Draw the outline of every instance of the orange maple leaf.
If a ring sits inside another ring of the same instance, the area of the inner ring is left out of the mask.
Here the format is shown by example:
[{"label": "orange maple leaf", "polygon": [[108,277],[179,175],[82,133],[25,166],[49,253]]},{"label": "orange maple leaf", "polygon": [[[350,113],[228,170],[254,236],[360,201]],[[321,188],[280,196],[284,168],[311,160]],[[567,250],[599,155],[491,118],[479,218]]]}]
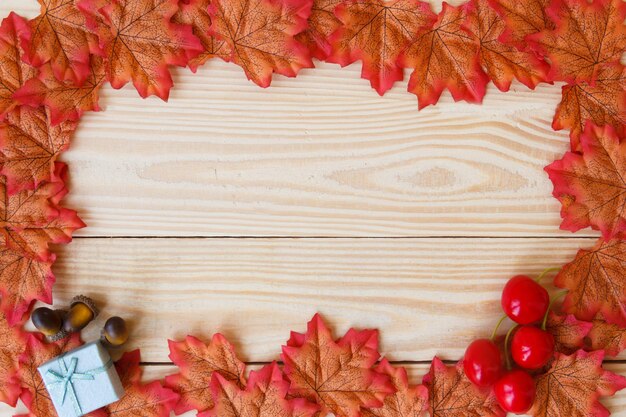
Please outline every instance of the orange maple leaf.
[{"label": "orange maple leaf", "polygon": [[439,358],[435,357],[432,362],[429,373],[424,376],[423,383],[429,390],[428,408],[431,416],[444,417],[478,416],[485,417],[503,417],[507,414],[500,408],[494,395],[491,390],[482,391],[467,378],[463,369],[462,362],[458,362],[455,366],[446,366]]},{"label": "orange maple leaf", "polygon": [[292,332],[291,337],[282,350],[285,374],[291,383],[290,395],[303,398],[321,405],[320,415],[325,415],[330,412],[339,417],[358,417],[362,408],[373,407],[381,407],[386,396],[394,392],[394,388],[387,376],[376,372],[371,368],[379,358],[378,345],[378,332],[374,330],[357,331],[351,328],[339,341],[334,341],[330,332],[317,313],[308,324],[306,334]]},{"label": "orange maple leaf", "polygon": [[26,36],[30,29],[25,19],[12,12],[9,16],[2,20],[0,27],[0,122],[8,112],[14,108],[16,104],[13,95],[26,81],[36,75],[36,70],[22,60],[23,51],[19,44],[20,42],[20,37]]},{"label": "orange maple leaf", "polygon": [[301,68],[311,68],[313,65],[307,48],[295,39],[295,36],[305,30],[311,9],[312,0],[212,0],[209,12],[212,19],[211,32],[226,43],[225,53],[229,60],[242,67],[247,77],[260,86],[267,87],[271,84],[272,72],[294,78]]},{"label": "orange maple leaf", "polygon": [[621,0],[598,0],[591,2],[584,0],[554,0],[546,10],[556,24],[556,28],[552,30],[545,30],[540,33],[529,36],[528,39],[537,50],[547,55],[551,61],[550,79],[570,82],[581,81],[594,82],[600,65],[610,63],[618,63],[626,49],[626,27],[624,23],[626,16],[626,4]]},{"label": "orange maple leaf", "polygon": [[400,55],[416,37],[431,27],[437,17],[432,11],[429,4],[414,0],[351,0],[339,4],[335,10],[335,14],[343,24],[331,35],[332,52],[327,60],[346,66],[358,60],[362,61],[362,78],[369,80],[373,88],[381,95],[391,88],[395,82],[403,79],[403,68],[399,61]]},{"label": "orange maple leaf", "polygon": [[626,387],[626,378],[602,369],[602,362],[604,355],[601,351],[587,353],[581,350],[569,356],[557,353],[550,369],[536,378],[536,397],[532,408],[529,413],[535,417],[573,417],[606,416],[610,414],[598,401],[599,397],[611,396],[617,391]]},{"label": "orange maple leaf", "polygon": [[45,260],[32,259],[17,251],[0,246],[0,293],[2,297],[1,307],[4,312],[3,316],[12,325],[18,323],[29,308],[33,301],[38,300],[48,304],[52,304],[52,286],[56,280],[51,268],[54,261],[54,255]]},{"label": "orange maple leaf", "polygon": [[570,354],[583,347],[585,343],[584,342],[592,327],[590,322],[577,320],[572,314],[560,315],[550,311],[546,323],[546,331],[552,334],[555,344],[555,351],[567,354]]},{"label": "orange maple leaf", "polygon": [[40,15],[30,21],[31,31],[23,34],[22,43],[25,53],[24,60],[37,68],[49,62],[55,77],[61,81],[68,81],[80,86],[88,77],[90,70],[90,54],[101,54],[97,37],[87,29],[85,17],[76,5],[74,0],[38,0],[41,6]]},{"label": "orange maple leaf", "polygon": [[37,108],[23,106],[15,109],[7,115],[5,122],[0,122],[0,173],[6,176],[6,182],[9,194],[15,193],[23,189],[36,187],[44,181],[49,181],[54,176],[55,162],[59,154],[67,149],[76,126],[74,122],[65,122],[53,128],[49,113],[43,107]]},{"label": "orange maple leaf", "polygon": [[289,385],[277,364],[273,362],[259,370],[251,372],[245,389],[225,378],[220,373],[214,373],[211,382],[211,390],[212,396],[215,400],[215,406],[206,412],[200,413],[198,417],[314,417],[319,407],[302,399],[286,399]]},{"label": "orange maple leaf", "polygon": [[30,80],[14,94],[14,98],[17,102],[34,107],[44,105],[49,109],[51,123],[55,126],[66,121],[78,121],[85,111],[99,111],[99,92],[105,79],[105,73],[102,58],[97,56],[92,56],[90,71],[89,75],[83,84],[79,86],[71,83],[57,81],[48,65],[41,67],[39,76]]},{"label": "orange maple leaf", "polygon": [[0,401],[15,407],[18,398],[21,392],[20,383],[18,376],[19,362],[19,358],[26,346],[26,337],[24,333],[21,329],[21,322],[16,326],[12,326],[7,319],[4,313],[0,313]]},{"label": "orange maple leaf", "polygon": [[574,260],[563,267],[554,280],[555,285],[569,290],[564,300],[563,307],[564,311],[575,315],[579,320],[592,320],[598,313],[602,313],[608,320],[615,322],[626,316],[626,284],[623,273],[626,267],[626,241],[618,240],[607,242],[601,240],[591,250],[583,249],[579,250]]},{"label": "orange maple leaf", "polygon": [[505,30],[505,24],[502,19],[488,3],[488,0],[472,0],[468,15],[463,27],[473,38],[479,49],[480,63],[487,74],[498,88],[502,91],[508,91],[514,77],[531,89],[535,88],[538,83],[546,81],[549,67],[545,61],[538,59],[534,53],[520,50],[513,45],[502,42],[500,38]]},{"label": "orange maple leaf", "polygon": [[500,36],[501,41],[516,46],[521,50],[526,50],[528,46],[526,40],[526,36],[546,30],[554,29],[554,23],[548,15],[546,9],[552,0],[490,0],[490,4],[504,20],[506,27],[505,31]]},{"label": "orange maple leaf", "polygon": [[[105,69],[108,79],[113,87],[119,89],[131,80],[141,97],[156,95],[166,101],[173,83],[168,67],[172,65],[185,66],[190,58],[199,53],[203,49],[199,41],[192,33],[192,27],[171,23],[171,19],[178,10],[178,0],[116,0],[99,9],[100,14],[105,23],[91,28],[97,32],[105,58]],[[82,0],[80,4],[81,9],[93,10],[97,7],[91,4],[100,0]]]},{"label": "orange maple leaf", "polygon": [[42,183],[33,190],[24,190],[12,195],[7,192],[6,177],[1,177],[0,184],[0,234],[6,246],[42,260],[49,259],[48,244],[53,243],[66,243],[71,241],[72,231],[85,226],[74,211],[59,206],[59,202],[67,192],[65,185],[67,166],[57,162],[53,181]]},{"label": "orange maple leaf", "polygon": [[619,137],[626,137],[626,67],[619,64],[603,65],[599,66],[594,84],[582,82],[576,84],[562,86],[562,99],[557,108],[552,126],[555,130],[570,129],[572,141],[572,149],[579,150],[579,137],[584,131],[586,125],[589,120],[598,126],[610,125],[614,128]]},{"label": "orange maple leaf", "polygon": [[418,36],[403,54],[402,60],[403,64],[414,69],[409,82],[408,90],[417,95],[419,108],[436,103],[444,90],[449,89],[455,101],[464,100],[478,103],[482,102],[489,79],[481,68],[479,60],[479,51],[476,42],[462,27],[467,15],[468,6],[453,7],[444,2],[442,10],[432,29]]},{"label": "orange maple leaf", "polygon": [[390,395],[385,398],[383,407],[374,409],[372,408],[364,409],[362,413],[362,417],[421,417],[428,407],[428,391],[425,386],[421,385],[411,387],[408,382],[407,371],[402,367],[395,368],[384,358],[375,368],[376,372],[389,376],[392,383],[396,391],[395,394]]},{"label": "orange maple leaf", "polygon": [[561,229],[575,231],[588,227],[601,231],[607,241],[626,229],[626,142],[620,142],[613,129],[609,125],[602,128],[588,124],[580,140],[581,152],[567,152],[562,159],[549,164],[545,169],[554,185],[553,195],[562,202],[561,218],[563,218]]},{"label": "orange maple leaf", "polygon": [[324,60],[331,54],[331,46],[329,38],[334,31],[340,27],[341,22],[334,14],[335,9],[343,0],[313,0],[312,6],[307,28],[296,36],[296,40],[307,46],[312,56],[320,60]]},{"label": "orange maple leaf", "polygon": [[215,334],[210,343],[206,344],[194,337],[189,336],[181,342],[169,341],[170,354],[169,356],[173,363],[179,367],[180,373],[166,377],[165,384],[180,395],[180,399],[175,408],[176,415],[192,410],[204,411],[211,408],[214,404],[210,389],[210,384],[213,373],[218,373],[228,381],[232,381],[239,387],[245,387],[245,364],[237,358],[234,348],[222,334]]},{"label": "orange maple leaf", "polygon": [[588,343],[586,347],[591,350],[603,350],[607,356],[617,356],[626,349],[626,316],[620,318],[614,323],[608,323],[600,313],[591,323],[591,331],[586,339]]},{"label": "orange maple leaf", "polygon": [[211,19],[208,11],[211,0],[184,0],[179,5],[179,11],[172,17],[172,22],[181,25],[187,25],[191,26],[193,33],[201,42],[203,49],[198,56],[195,52],[190,58],[188,64],[192,72],[196,72],[197,68],[202,65],[210,58],[217,57],[228,60],[229,56],[223,40],[218,39],[210,34]]}]

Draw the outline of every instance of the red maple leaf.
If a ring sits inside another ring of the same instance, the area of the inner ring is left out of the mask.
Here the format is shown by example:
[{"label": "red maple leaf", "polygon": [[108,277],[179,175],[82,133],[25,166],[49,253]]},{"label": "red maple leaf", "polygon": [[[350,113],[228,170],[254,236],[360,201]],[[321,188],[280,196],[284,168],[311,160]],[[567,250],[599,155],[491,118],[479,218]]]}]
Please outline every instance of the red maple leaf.
[{"label": "red maple leaf", "polygon": [[581,152],[567,152],[562,159],[549,164],[545,169],[554,185],[553,195],[562,202],[561,214],[562,220],[561,229],[575,231],[588,227],[601,231],[604,238],[609,240],[620,233],[626,231],[626,142],[620,142],[613,129],[609,125],[602,128],[589,124],[580,139]]},{"label": "red maple leaf", "polygon": [[617,391],[626,387],[626,378],[607,371],[602,368],[602,362],[604,355],[602,351],[587,353],[581,350],[569,356],[557,353],[550,369],[536,378],[536,397],[532,408],[529,413],[535,417],[573,417],[606,416],[610,414],[598,401],[599,397],[611,396]]},{"label": "red maple leaf", "polygon": [[502,91],[508,91],[513,79],[517,79],[532,90],[541,82],[546,82],[549,66],[545,61],[538,59],[534,53],[521,50],[510,44],[504,43],[500,39],[506,28],[504,21],[488,3],[488,0],[472,0],[468,15],[463,27],[472,37],[479,49],[480,63],[487,74],[498,88]]},{"label": "red maple leaf", "polygon": [[384,358],[375,368],[376,372],[389,376],[392,383],[396,391],[395,394],[387,396],[382,407],[378,408],[364,409],[362,413],[362,417],[420,417],[427,410],[428,402],[428,391],[425,386],[421,385],[411,387],[408,382],[407,371],[402,367],[395,368]]},{"label": "red maple leaf", "polygon": [[550,79],[570,82],[585,81],[593,83],[599,66],[603,64],[619,62],[626,48],[626,27],[624,23],[626,16],[626,4],[621,0],[597,0],[590,2],[583,0],[554,0],[546,10],[557,26],[552,30],[545,30],[540,33],[529,36],[528,40],[542,53],[546,54],[551,61]]},{"label": "red maple leaf", "polygon": [[10,325],[14,325],[20,321],[25,313],[29,308],[33,301],[38,300],[48,304],[52,304],[52,286],[55,282],[55,278],[51,268],[54,261],[54,254],[47,260],[32,259],[20,252],[0,246],[0,294],[2,298],[1,306]]},{"label": "red maple leaf", "polygon": [[592,327],[592,323],[585,321],[579,321],[572,314],[560,315],[550,311],[548,317],[546,324],[546,330],[553,335],[555,344],[555,351],[563,353],[570,354],[583,347],[585,339]]},{"label": "red maple leaf", "polygon": [[488,390],[482,391],[467,378],[463,369],[462,362],[458,362],[455,366],[446,366],[439,358],[435,357],[432,362],[429,373],[424,376],[423,383],[429,390],[428,408],[431,416],[444,417],[459,417],[470,416],[493,417],[503,417],[507,414],[500,408],[492,391]]},{"label": "red maple leaf", "polygon": [[34,107],[44,105],[49,109],[51,122],[55,126],[66,121],[78,121],[85,111],[100,111],[98,103],[100,87],[102,87],[105,77],[103,62],[101,57],[92,56],[90,72],[86,80],[80,86],[70,83],[58,81],[53,75],[49,65],[40,68],[39,76],[30,80],[14,94],[14,98],[17,102]]},{"label": "red maple leaf", "polygon": [[225,378],[220,373],[214,373],[211,382],[211,393],[216,405],[211,409],[198,415],[201,417],[311,417],[316,414],[319,407],[302,399],[287,399],[289,385],[277,364],[273,362],[259,370],[251,372],[245,389]]},{"label": "red maple leaf", "polygon": [[208,11],[211,0],[188,0],[180,2],[178,12],[172,17],[172,22],[181,25],[187,25],[191,26],[193,33],[200,41],[203,48],[202,52],[198,55],[194,52],[189,61],[188,64],[192,72],[196,72],[197,68],[202,65],[210,58],[217,57],[227,60],[229,59],[229,54],[223,40],[218,39],[210,34],[211,19]]},{"label": "red maple leaf", "polygon": [[335,14],[343,24],[331,35],[332,52],[327,60],[346,66],[358,60],[362,61],[362,78],[369,80],[373,88],[381,95],[391,88],[395,82],[403,79],[403,68],[400,63],[400,55],[416,37],[431,27],[436,19],[436,15],[432,11],[429,4],[414,0],[349,0],[338,5],[335,10]]},{"label": "red maple leaf", "polygon": [[189,336],[181,342],[169,341],[170,354],[169,356],[173,363],[179,367],[180,373],[166,377],[165,384],[180,395],[180,400],[174,409],[176,414],[181,414],[190,410],[204,411],[211,408],[214,404],[210,389],[212,375],[217,372],[225,379],[233,382],[240,387],[245,387],[245,363],[238,359],[231,343],[221,334],[215,334],[209,344],[204,343],[193,336]]},{"label": "red maple leaf", "polygon": [[23,51],[19,44],[20,36],[28,36],[29,29],[28,24],[25,19],[12,12],[9,16],[2,20],[0,27],[0,121],[4,118],[5,114],[14,108],[16,104],[13,95],[26,81],[36,75],[36,70],[22,61]]},{"label": "red maple leaf", "polygon": [[526,40],[526,36],[546,30],[554,29],[554,23],[548,15],[546,10],[551,0],[526,0],[522,1],[514,0],[490,0],[490,4],[498,13],[503,19],[506,25],[505,31],[501,34],[500,39],[502,42],[511,44],[522,50],[526,50],[528,46]]},{"label": "red maple leaf", "polygon": [[170,389],[163,387],[159,381],[155,381],[145,384],[141,383],[142,372],[140,366],[140,353],[138,349],[134,351],[125,353],[120,360],[116,362],[115,366],[125,391],[123,396],[120,400],[105,407],[103,411],[108,417],[136,417],[140,416],[159,417],[169,417],[178,399],[178,395]]},{"label": "red maple leaf", "polygon": [[579,150],[579,137],[584,131],[588,120],[599,126],[611,125],[620,137],[626,137],[626,68],[619,64],[599,66],[595,82],[591,84],[584,82],[562,86],[562,99],[557,108],[552,126],[555,130],[570,129],[572,140],[572,149]]},{"label": "red maple leaf", "polygon": [[68,81],[80,86],[90,74],[90,53],[101,54],[97,37],[87,29],[85,17],[76,5],[74,0],[38,0],[41,6],[40,15],[30,21],[31,31],[22,33],[22,46],[25,52],[24,60],[37,68],[49,62],[54,76],[61,81]]},{"label": "red maple leaf", "polygon": [[54,177],[55,163],[58,155],[69,147],[70,139],[77,125],[72,122],[65,122],[53,128],[50,115],[43,107],[33,108],[22,106],[15,109],[8,114],[5,121],[0,123],[0,173],[6,176],[6,182],[9,194],[13,194],[27,188],[31,189],[36,187],[45,181],[49,181]]},{"label": "red maple leaf", "polygon": [[622,317],[615,323],[609,323],[600,315],[592,321],[592,327],[586,339],[589,342],[587,347],[591,350],[604,350],[607,356],[616,356],[626,349],[626,317]]},{"label": "red maple leaf", "polygon": [[267,87],[271,84],[272,72],[294,78],[301,68],[309,68],[313,66],[308,50],[305,46],[296,40],[295,36],[305,30],[311,9],[312,0],[212,0],[209,12],[212,20],[211,32],[226,43],[225,51],[229,60],[242,67],[248,78],[260,86]]},{"label": "red maple leaf", "polygon": [[67,166],[57,162],[53,181],[42,183],[33,190],[24,190],[12,195],[7,192],[6,177],[0,177],[0,233],[6,246],[42,260],[49,259],[48,244],[53,243],[66,243],[71,241],[71,236],[74,230],[84,227],[84,223],[80,220],[75,211],[59,207],[59,202],[67,192],[65,185]]},{"label": "red maple leaf", "polygon": [[334,14],[335,9],[343,0],[313,0],[312,6],[307,28],[296,36],[296,40],[307,46],[312,56],[320,60],[324,60],[331,54],[331,46],[329,38],[334,31],[340,27],[341,22]]},{"label": "red maple leaf", "polygon": [[[192,27],[171,23],[171,19],[178,10],[178,0],[114,0],[98,10],[105,24],[96,24],[97,19],[93,18],[88,22],[98,34],[105,58],[105,71],[108,79],[114,88],[119,89],[131,81],[141,96],[156,95],[166,101],[173,83],[168,67],[172,65],[185,66],[190,58],[198,54],[203,49],[199,41],[192,33]],[[81,9],[92,10],[97,9],[99,0],[81,0],[80,5]]]},{"label": "red maple leaf", "polygon": [[26,337],[21,328],[21,322],[16,326],[12,326],[7,319],[4,313],[0,313],[0,401],[8,404],[14,408],[21,391],[20,382],[18,377],[19,357],[26,347]]},{"label": "red maple leaf", "polygon": [[579,319],[588,321],[594,318],[598,312],[612,322],[619,322],[626,314],[626,283],[624,279],[624,273],[626,266],[626,240],[617,240],[606,242],[601,240],[591,250],[583,249],[579,250],[574,260],[564,266],[554,279],[555,286],[569,290],[563,302],[563,310],[574,315]]},{"label": "red maple leaf", "polygon": [[417,95],[419,108],[436,103],[444,90],[449,89],[455,101],[464,100],[478,103],[482,102],[489,79],[480,67],[478,46],[475,41],[462,27],[467,15],[469,6],[453,7],[444,2],[442,10],[432,29],[416,37],[414,41],[405,51],[401,60],[403,64],[414,69],[409,82],[408,90]]},{"label": "red maple leaf", "polygon": [[44,363],[56,357],[81,345],[80,337],[78,333],[74,333],[71,337],[66,338],[54,343],[43,343],[41,334],[30,334],[27,339],[26,346],[19,358],[20,364],[18,376],[23,388],[20,398],[24,403],[33,416],[40,417],[57,417],[55,410],[46,387],[37,368]]},{"label": "red maple leaf", "polygon": [[330,412],[339,417],[359,417],[362,408],[381,407],[386,396],[394,392],[393,385],[387,376],[376,372],[372,368],[380,356],[378,350],[378,332],[374,330],[359,331],[351,329],[336,342],[318,313],[308,324],[306,334],[292,332],[291,337],[282,350],[285,374],[291,383],[290,395],[304,398],[321,406],[320,414],[325,415]]}]

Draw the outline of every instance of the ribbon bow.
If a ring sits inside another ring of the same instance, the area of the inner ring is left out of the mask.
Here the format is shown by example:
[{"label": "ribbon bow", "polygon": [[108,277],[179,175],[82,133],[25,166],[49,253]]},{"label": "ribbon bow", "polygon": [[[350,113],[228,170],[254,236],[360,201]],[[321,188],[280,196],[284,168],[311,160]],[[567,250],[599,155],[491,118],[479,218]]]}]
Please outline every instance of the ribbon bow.
[{"label": "ribbon bow", "polygon": [[81,407],[74,388],[74,382],[84,380],[94,380],[94,376],[100,373],[106,372],[112,365],[111,359],[103,366],[79,373],[76,370],[78,362],[78,357],[71,357],[69,368],[66,363],[62,355],[58,360],[61,372],[57,372],[53,370],[48,370],[46,374],[49,387],[60,387],[62,393],[61,402],[63,405],[68,393],[77,416],[83,415]]}]

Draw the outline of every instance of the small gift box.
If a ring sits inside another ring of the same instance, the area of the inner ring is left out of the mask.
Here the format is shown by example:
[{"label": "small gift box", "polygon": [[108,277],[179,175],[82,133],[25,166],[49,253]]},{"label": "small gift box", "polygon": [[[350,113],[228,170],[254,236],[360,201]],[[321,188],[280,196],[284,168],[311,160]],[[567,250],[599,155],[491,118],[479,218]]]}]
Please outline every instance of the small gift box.
[{"label": "small gift box", "polygon": [[110,357],[105,348],[98,342],[93,342],[68,352],[45,363],[38,368],[59,417],[79,417],[119,400],[124,393],[124,389]]}]

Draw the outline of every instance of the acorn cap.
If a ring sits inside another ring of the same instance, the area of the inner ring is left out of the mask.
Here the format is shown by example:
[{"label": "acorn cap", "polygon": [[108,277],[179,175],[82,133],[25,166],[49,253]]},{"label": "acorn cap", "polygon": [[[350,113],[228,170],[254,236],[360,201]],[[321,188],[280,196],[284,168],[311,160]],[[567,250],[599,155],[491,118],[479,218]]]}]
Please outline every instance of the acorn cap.
[{"label": "acorn cap", "polygon": [[84,304],[85,305],[92,311],[93,317],[94,319],[98,316],[99,312],[98,308],[96,306],[94,301],[90,298],[86,296],[82,295],[78,295],[74,297],[73,297],[70,303],[70,308],[74,306],[75,304],[80,303]]},{"label": "acorn cap", "polygon": [[70,336],[72,334],[62,329],[60,330],[56,334],[47,337],[47,340],[51,342],[56,342],[60,340],[64,339]]}]

